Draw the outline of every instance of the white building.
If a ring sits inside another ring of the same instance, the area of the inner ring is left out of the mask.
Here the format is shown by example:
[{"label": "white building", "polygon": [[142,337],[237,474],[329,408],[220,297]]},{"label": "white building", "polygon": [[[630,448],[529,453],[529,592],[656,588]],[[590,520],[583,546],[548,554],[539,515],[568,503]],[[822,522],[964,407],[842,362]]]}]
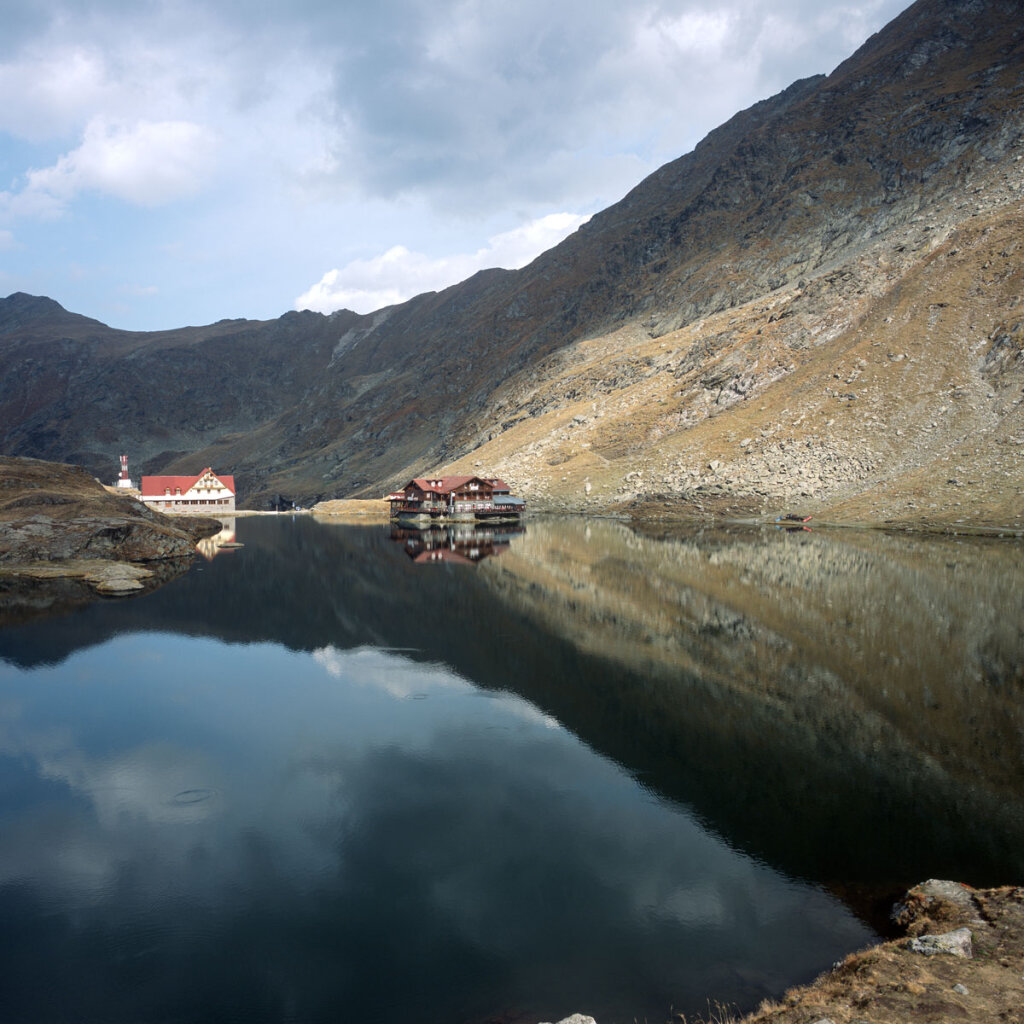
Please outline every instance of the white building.
[{"label": "white building", "polygon": [[208,467],[197,476],[143,476],[141,483],[141,500],[159,510],[166,512],[193,512],[217,515],[235,512],[235,485],[233,475],[218,476]]}]

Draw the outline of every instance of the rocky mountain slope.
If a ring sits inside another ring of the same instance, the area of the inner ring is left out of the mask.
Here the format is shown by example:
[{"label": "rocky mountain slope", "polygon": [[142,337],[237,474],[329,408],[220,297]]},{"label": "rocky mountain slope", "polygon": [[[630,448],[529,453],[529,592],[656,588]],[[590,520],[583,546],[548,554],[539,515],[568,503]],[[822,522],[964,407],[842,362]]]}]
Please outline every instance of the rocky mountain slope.
[{"label": "rocky mountain slope", "polygon": [[260,504],[277,492],[299,499],[376,494],[416,472],[483,469],[503,475],[538,506],[654,514],[763,514],[795,506],[840,520],[1019,526],[1024,382],[1021,227],[1024,222],[1024,25],[1016,0],[919,0],[830,75],[808,79],[730,119],[687,155],[657,171],[622,200],[521,271],[485,271],[456,286],[368,315],[295,313],[266,323],[238,321],[149,335],[120,333],[25,295],[0,299],[0,442],[6,452],[77,461],[97,471],[126,450],[141,469],[184,472],[207,463],[236,473],[244,501]]}]

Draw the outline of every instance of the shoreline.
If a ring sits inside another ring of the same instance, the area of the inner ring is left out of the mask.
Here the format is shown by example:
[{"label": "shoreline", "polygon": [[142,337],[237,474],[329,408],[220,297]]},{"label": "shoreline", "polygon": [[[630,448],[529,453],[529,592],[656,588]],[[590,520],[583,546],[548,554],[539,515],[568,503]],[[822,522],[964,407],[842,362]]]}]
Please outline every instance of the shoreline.
[{"label": "shoreline", "polygon": [[912,1024],[959,1019],[1017,1024],[1024,1019],[1024,888],[1013,885],[979,890],[959,882],[931,879],[912,888],[892,910],[891,919],[905,934],[852,953],[809,984],[788,990],[778,1001],[765,1001],[752,1013],[740,1018],[743,1024],[805,1024],[827,1020],[835,1024],[856,1024],[859,1020],[876,1024]]},{"label": "shoreline", "polygon": [[[527,524],[532,516],[612,519],[635,525],[692,525],[696,527],[772,527],[799,530],[806,524],[778,520],[773,516],[738,516],[705,511],[660,508],[656,510],[645,506],[627,509],[605,508],[571,509],[557,503],[549,506],[535,505],[522,521]],[[954,521],[928,517],[920,520],[847,520],[813,516],[806,525],[809,530],[868,530],[892,533],[929,534],[943,536],[986,537],[1000,539],[1024,539],[1024,524]],[[333,499],[317,503],[312,508],[283,512],[241,509],[234,516],[288,515],[309,515],[330,520],[350,520],[386,524],[392,521],[387,503],[379,499]],[[177,513],[186,516],[194,513]]]},{"label": "shoreline", "polygon": [[[731,1007],[708,998],[707,1010],[692,1017],[672,1012],[671,1019],[682,1024],[930,1024],[958,1020],[996,1024],[1020,1024],[1024,1019],[1024,887],[1008,886],[980,890],[955,881],[931,879],[911,888],[892,909],[892,920],[904,934],[851,953],[809,983],[789,988],[777,999],[766,999],[750,1014],[737,1014]],[[602,1024],[584,1012],[559,1020],[557,1024]]]}]

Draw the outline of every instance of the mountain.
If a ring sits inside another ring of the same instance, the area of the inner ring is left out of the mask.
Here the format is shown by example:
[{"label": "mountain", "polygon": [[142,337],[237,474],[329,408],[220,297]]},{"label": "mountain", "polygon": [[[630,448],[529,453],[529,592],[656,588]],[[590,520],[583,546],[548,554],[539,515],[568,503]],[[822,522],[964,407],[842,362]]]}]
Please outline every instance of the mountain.
[{"label": "mountain", "polygon": [[453,287],[366,315],[293,313],[269,322],[233,321],[170,332],[131,335],[70,314],[49,300],[16,295],[0,301],[0,446],[7,453],[74,461],[112,477],[117,454],[128,451],[136,471],[184,472],[210,464],[237,475],[244,502],[260,504],[280,492],[305,503],[320,497],[376,495],[415,472],[486,469],[509,480],[538,507],[662,514],[694,512],[764,513],[794,506],[844,520],[1013,523],[1021,508],[1024,259],[1024,23],[1017,0],[918,0],[830,75],[806,79],[739,114],[521,271],[484,271]]}]

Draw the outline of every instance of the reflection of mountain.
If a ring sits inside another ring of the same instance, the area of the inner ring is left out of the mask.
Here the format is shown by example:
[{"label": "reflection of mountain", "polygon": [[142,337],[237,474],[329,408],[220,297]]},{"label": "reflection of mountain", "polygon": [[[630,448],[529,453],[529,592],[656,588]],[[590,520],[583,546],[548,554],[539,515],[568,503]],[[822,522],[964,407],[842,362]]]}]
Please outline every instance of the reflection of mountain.
[{"label": "reflection of mountain", "polygon": [[514,690],[556,717],[596,749],[625,764],[657,792],[687,804],[728,841],[792,874],[824,883],[844,881],[896,885],[930,876],[956,877],[979,884],[1019,877],[1024,869],[1024,770],[1021,761],[1022,561],[1016,549],[988,543],[816,534],[645,538],[615,523],[536,523],[499,559],[488,559],[474,571],[448,563],[422,574],[383,529],[326,526],[309,521],[244,520],[238,527],[244,546],[232,558],[196,565],[190,575],[138,601],[89,607],[75,616],[0,633],[0,655],[23,665],[46,662],[125,630],[172,630],[242,642],[270,640],[303,650],[374,645],[407,648],[415,659],[446,663],[483,687]]},{"label": "reflection of mountain", "polygon": [[[510,607],[587,652],[621,664],[633,681],[631,694],[613,693],[597,680],[579,717],[601,716],[604,736],[634,738],[627,751],[613,739],[615,755],[665,778],[682,757],[687,766],[686,795],[728,835],[770,858],[781,843],[803,871],[820,880],[885,876],[887,859],[933,875],[942,860],[947,875],[977,880],[1019,876],[1022,860],[1018,845],[1024,829],[1024,713],[1024,639],[1022,605],[1024,562],[1018,549],[997,543],[937,538],[909,540],[887,536],[767,533],[648,539],[614,523],[538,523],[489,578]],[[723,772],[751,789],[731,806],[720,804]],[[970,831],[979,861],[946,858]],[[942,852],[928,847],[942,833],[961,836]],[[573,714],[554,704],[553,713],[572,722]],[[851,860],[865,876],[850,875]]]},{"label": "reflection of mountain", "polygon": [[390,539],[402,545],[407,555],[417,564],[430,564],[440,562],[476,563],[485,558],[502,554],[507,550],[513,538],[526,532],[523,526],[483,526],[476,524],[455,524],[422,530],[404,528],[393,524]]}]

